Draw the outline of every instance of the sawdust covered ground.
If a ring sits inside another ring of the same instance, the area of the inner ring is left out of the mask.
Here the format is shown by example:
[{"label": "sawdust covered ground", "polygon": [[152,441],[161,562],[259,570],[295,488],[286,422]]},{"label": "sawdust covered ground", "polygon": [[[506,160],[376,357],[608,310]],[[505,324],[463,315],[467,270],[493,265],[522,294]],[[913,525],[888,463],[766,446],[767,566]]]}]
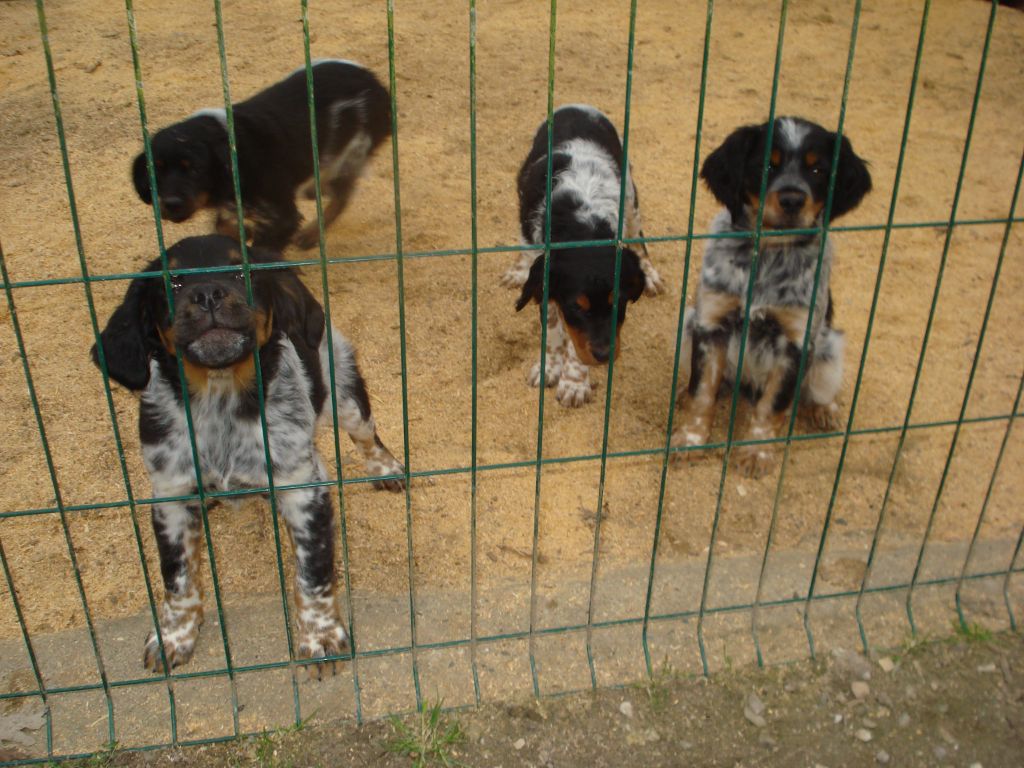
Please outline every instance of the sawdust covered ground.
[{"label": "sawdust covered ground", "polygon": [[[151,212],[133,196],[127,167],[141,145],[135,83],[123,5],[86,0],[49,6],[49,23],[85,257],[92,275],[135,271],[157,252]],[[464,3],[406,0],[395,15],[402,248],[409,253],[471,246],[468,26]],[[12,282],[80,276],[34,5],[20,0],[0,5],[0,237]],[[81,284],[22,287],[13,291],[63,505],[93,505],[122,500],[126,493],[100,376],[87,359],[93,337]],[[687,232],[705,17],[697,6],[648,1],[638,9],[629,148],[649,237]],[[410,464],[413,471],[469,467],[471,460],[471,260],[456,256],[408,259],[404,270]],[[478,9],[478,234],[481,247],[517,242],[514,174],[546,109],[548,4],[483,0]],[[896,223],[949,219],[990,5],[961,0],[935,4],[932,9],[895,215]],[[876,189],[843,224],[883,224],[889,212],[920,22],[921,5],[870,1],[861,15],[845,129],[858,152],[870,160]],[[903,422],[944,244],[945,229],[893,229],[854,427],[894,427]],[[488,253],[479,257],[478,462],[484,465],[531,461],[537,446],[537,393],[523,382],[537,351],[536,315],[513,312],[513,295],[496,284],[512,255]],[[954,230],[911,421],[915,423],[957,419],[1005,228],[981,224]],[[650,249],[671,290],[631,307],[614,384],[609,449],[627,453],[664,446],[685,250],[682,242],[664,242]],[[1024,15],[1003,10],[996,21],[957,217],[968,220],[1007,216],[1024,138]],[[208,3],[136,3],[144,92],[151,127],[163,126],[203,106],[222,104],[215,28]],[[395,261],[378,260],[332,266],[328,278],[334,321],[357,345],[383,438],[398,454],[403,446],[401,361]],[[715,8],[700,156],[738,125],[766,118],[779,19],[775,4],[735,2]],[[529,587],[535,475],[526,467],[480,472],[477,509],[477,572],[481,591],[507,589],[510,608],[479,631],[523,629]],[[555,101],[596,104],[623,125],[629,3],[559,3]],[[853,9],[818,0],[789,9],[777,111],[837,124]],[[0,520],[0,533],[29,629],[40,633],[84,624],[84,616],[57,514]],[[822,571],[826,591],[856,587],[888,480],[899,433],[892,431],[851,440]],[[54,507],[55,499],[6,305],[0,311],[0,512]],[[467,592],[470,578],[470,481],[465,471],[415,481],[410,492],[415,585]],[[147,604],[130,509],[69,512],[68,528],[94,617],[138,614]],[[539,523],[539,586],[590,573],[600,465],[584,460],[544,470]],[[357,598],[403,592],[408,585],[406,500],[356,484],[344,488],[351,586]],[[262,1],[224,7],[232,97],[240,100],[302,63],[302,34],[297,7]],[[599,577],[650,559],[658,506],[662,459],[655,455],[613,459],[608,465]],[[1020,377],[1024,280],[1020,227],[1012,233],[966,415],[973,418],[1007,414]],[[833,485],[842,440],[795,442],[781,494],[774,546],[814,555]],[[272,526],[265,503],[249,502],[210,514],[213,542],[225,600],[277,590]],[[932,537],[965,542],[974,529],[1006,424],[997,420],[964,426],[937,508]],[[910,430],[894,480],[882,544],[919,540],[935,499],[954,429]],[[706,558],[721,466],[712,459],[668,471],[659,558]],[[873,231],[835,234],[839,258],[831,286],[848,343],[843,405],[849,407],[884,238]],[[386,150],[375,159],[347,214],[327,233],[329,257],[390,253],[396,248],[392,162]],[[383,5],[313,5],[313,55],[359,60],[387,79],[387,28]],[[753,482],[728,473],[715,555],[763,551],[778,477]],[[603,401],[572,412],[546,398],[544,456],[597,455],[601,446]],[[1020,531],[1022,440],[1013,436],[980,533],[983,539],[1010,540]],[[113,393],[132,492],[149,495],[135,434],[136,400],[118,388]],[[100,282],[91,288],[102,323],[124,293],[124,282]],[[468,636],[467,616],[426,618],[433,639]],[[703,232],[717,205],[703,188],[697,192],[694,231]],[[0,636],[18,632],[6,586],[0,588]],[[165,227],[168,242],[208,228],[206,219]],[[144,508],[138,510],[150,574],[159,574]],[[343,442],[347,473],[362,474],[354,452]],[[977,571],[1006,568],[1010,545],[1003,559],[977,564]],[[640,579],[630,614],[642,613],[644,582]],[[323,434],[320,447],[333,467],[333,440]],[[306,269],[307,282],[319,292],[318,270]],[[656,610],[686,610],[696,605],[657,605]],[[701,258],[693,248],[689,286]],[[725,405],[715,435],[724,440]],[[832,553],[839,544],[859,557]]]}]

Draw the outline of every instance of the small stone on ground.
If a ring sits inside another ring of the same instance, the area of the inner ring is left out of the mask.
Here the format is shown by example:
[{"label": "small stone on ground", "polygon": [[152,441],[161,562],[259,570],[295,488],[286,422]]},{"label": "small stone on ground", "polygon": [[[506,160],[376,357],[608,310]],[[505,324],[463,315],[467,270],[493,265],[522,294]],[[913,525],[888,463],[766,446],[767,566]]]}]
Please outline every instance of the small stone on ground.
[{"label": "small stone on ground", "polygon": [[871,741],[873,737],[871,731],[864,728],[856,730],[855,737],[859,740],[866,743]]}]

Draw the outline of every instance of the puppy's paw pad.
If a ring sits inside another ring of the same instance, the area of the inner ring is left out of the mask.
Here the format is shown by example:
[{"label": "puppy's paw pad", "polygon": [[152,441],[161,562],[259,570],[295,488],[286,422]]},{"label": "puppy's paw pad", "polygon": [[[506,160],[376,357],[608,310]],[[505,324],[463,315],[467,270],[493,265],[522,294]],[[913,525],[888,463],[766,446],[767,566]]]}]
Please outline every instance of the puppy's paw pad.
[{"label": "puppy's paw pad", "polygon": [[825,405],[817,404],[811,404],[808,409],[807,414],[809,420],[812,426],[816,429],[823,432],[828,432],[841,431],[844,426],[841,417],[838,405],[834,402]]},{"label": "puppy's paw pad", "polygon": [[571,381],[563,378],[559,381],[556,393],[557,401],[565,407],[572,408],[579,407],[592,400],[593,387],[589,381]]},{"label": "puppy's paw pad", "polygon": [[758,479],[770,473],[775,465],[775,460],[772,452],[767,446],[760,445],[756,446],[747,446],[737,449],[736,463],[741,473],[752,479]]},{"label": "puppy's paw pad", "polygon": [[[672,436],[670,444],[674,448],[699,448],[707,443],[708,435],[702,431],[697,430],[690,426],[686,426],[675,431]],[[688,463],[705,456],[707,451],[693,450],[673,452],[671,459],[672,462],[680,465]]]},{"label": "puppy's paw pad", "polygon": [[405,470],[401,463],[396,461],[386,464],[378,463],[367,463],[367,470],[370,476],[380,477],[381,476],[396,476],[372,481],[373,489],[393,492],[402,492],[405,488],[405,482],[404,478]]},{"label": "puppy's paw pad", "polygon": [[[316,629],[300,630],[300,641],[298,651],[298,657],[302,659],[311,659],[315,660],[344,654],[349,647],[347,634],[340,623],[335,622],[328,626]],[[306,666],[310,679],[321,680],[326,676],[332,676],[336,673],[335,660],[327,662],[322,662]]]},{"label": "puppy's paw pad", "polygon": [[302,228],[295,236],[293,242],[300,250],[308,250],[316,247],[319,243],[319,227],[315,222]]},{"label": "puppy's paw pad", "polygon": [[664,292],[665,288],[664,282],[660,276],[656,271],[651,270],[651,272],[645,275],[645,280],[644,295],[650,297],[654,297]]},{"label": "puppy's paw pad", "polygon": [[499,279],[499,284],[503,287],[510,289],[517,289],[522,287],[527,281],[529,274],[529,270],[525,268],[521,268],[517,266],[513,266],[506,271]]},{"label": "puppy's paw pad", "polygon": [[[172,669],[188,662],[192,657],[198,632],[183,640],[170,638],[174,634],[173,630],[166,630],[162,629],[164,653],[168,665]],[[145,668],[151,672],[160,673],[164,672],[164,666],[159,643],[155,632],[150,632],[144,645],[143,662]]]},{"label": "puppy's paw pad", "polygon": [[[561,367],[554,365],[549,361],[545,370],[545,385],[550,388],[559,382],[561,375]],[[530,373],[527,375],[527,382],[530,387],[539,387],[541,366],[539,361],[532,366]]]}]

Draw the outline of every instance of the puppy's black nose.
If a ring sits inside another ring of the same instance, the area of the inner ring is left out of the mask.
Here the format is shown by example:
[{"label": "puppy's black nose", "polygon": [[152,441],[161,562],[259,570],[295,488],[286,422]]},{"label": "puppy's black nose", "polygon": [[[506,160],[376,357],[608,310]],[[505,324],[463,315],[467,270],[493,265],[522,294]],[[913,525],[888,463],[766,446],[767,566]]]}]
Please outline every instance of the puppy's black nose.
[{"label": "puppy's black nose", "polygon": [[798,213],[805,204],[807,196],[803,191],[795,189],[786,189],[778,192],[777,196],[780,206],[786,214],[792,215]]},{"label": "puppy's black nose", "polygon": [[212,312],[219,308],[226,294],[224,290],[217,286],[211,286],[201,285],[196,287],[189,293],[189,300],[203,309],[207,311]]},{"label": "puppy's black nose", "polygon": [[591,353],[596,361],[603,364],[607,362],[609,358],[609,348],[604,348],[591,346]]}]

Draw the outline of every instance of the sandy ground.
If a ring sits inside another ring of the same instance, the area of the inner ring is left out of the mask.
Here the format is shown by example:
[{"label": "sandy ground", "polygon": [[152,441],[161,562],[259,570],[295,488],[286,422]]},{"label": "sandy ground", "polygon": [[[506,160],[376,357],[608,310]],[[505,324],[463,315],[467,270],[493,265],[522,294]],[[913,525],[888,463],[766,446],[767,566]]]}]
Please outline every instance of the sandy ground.
[{"label": "sandy ground", "polygon": [[[125,8],[112,0],[84,0],[47,6],[85,259],[93,276],[136,270],[157,252],[152,217],[132,191],[127,167],[141,143]],[[395,13],[402,249],[409,253],[471,246],[467,15],[464,3],[402,0]],[[80,276],[33,2],[0,3],[0,238],[12,282]],[[81,284],[17,287],[14,298],[64,505],[107,504],[126,498],[101,378],[86,356],[93,339]],[[704,22],[702,7],[650,0],[639,3],[629,151],[650,237],[687,233]],[[516,243],[515,171],[546,108],[548,3],[481,0],[478,12],[478,222],[481,247]],[[470,258],[409,258],[404,266],[410,467],[414,471],[468,467],[471,460]],[[972,0],[943,0],[932,7],[895,219],[899,223],[949,219],[990,5]],[[845,126],[858,152],[870,160],[876,190],[841,224],[883,224],[889,211],[922,5],[867,1],[862,12]],[[535,315],[513,312],[514,296],[497,284],[512,255],[488,253],[479,257],[478,461],[483,465],[533,460],[537,446],[537,393],[523,382],[539,346]],[[905,414],[944,241],[944,228],[893,231],[855,427],[898,427]],[[1006,421],[965,426],[940,499],[935,500],[953,429],[912,430],[895,479],[882,546],[919,540],[935,503],[934,539],[964,543],[974,530]],[[630,309],[611,407],[610,451],[656,449],[664,446],[684,263],[684,245],[672,241],[649,249],[671,289]],[[955,229],[912,421],[955,420],[960,410],[1004,228],[997,224]],[[974,219],[1007,216],[1024,138],[1024,15],[1006,9],[997,18],[957,217]],[[222,101],[212,10],[205,2],[136,3],[144,89],[151,128]],[[384,441],[401,453],[403,420],[395,261],[332,265],[328,277],[334,322],[356,343]],[[700,156],[739,125],[766,118],[779,19],[777,5],[743,1],[716,6]],[[559,3],[555,100],[596,104],[623,125],[629,3]],[[834,125],[838,117],[853,8],[817,0],[792,4],[786,32],[777,110]],[[33,634],[83,626],[84,616],[57,514],[0,519],[0,533],[27,623]],[[535,479],[531,467],[481,472],[478,485],[477,568],[480,587],[528,593]],[[54,506],[55,501],[6,305],[0,308],[0,513]],[[415,481],[411,493],[414,583],[469,594],[471,489],[467,473]],[[832,518],[844,555],[826,546],[820,591],[856,588],[892,464],[896,433],[853,438]],[[148,604],[127,507],[68,514],[69,529],[92,613],[104,619],[137,614]],[[540,587],[569,575],[585,579],[591,569],[600,464],[586,461],[544,470],[540,511]],[[358,484],[344,490],[352,591],[358,597],[402,593],[409,584],[405,499]],[[298,6],[259,0],[224,6],[232,96],[241,99],[302,63]],[[968,417],[1005,415],[1019,383],[1024,309],[1024,235],[1013,230],[967,412]],[[654,541],[661,463],[658,456],[611,460],[608,467],[599,575],[648,563]],[[253,502],[211,513],[214,549],[226,601],[277,590],[271,522],[265,504]],[[833,440],[796,442],[782,490],[775,546],[814,557],[842,443]],[[659,561],[706,558],[721,462],[707,460],[669,471]],[[850,400],[883,242],[881,231],[834,234],[839,256],[831,285],[848,342],[844,408]],[[327,235],[330,258],[389,253],[396,249],[392,163],[383,151],[371,166],[350,208]],[[354,58],[387,78],[387,28],[383,4],[313,4],[313,56]],[[729,471],[715,555],[764,550],[777,476],[750,482]],[[980,535],[999,544],[973,571],[1006,569],[1022,519],[1024,441],[1013,435]],[[603,401],[572,412],[546,398],[544,456],[594,455],[601,446]],[[149,495],[135,435],[136,400],[118,388],[114,397],[133,493]],[[421,616],[421,640],[467,637],[469,616]],[[125,290],[123,281],[93,284],[98,315],[104,321]],[[10,594],[0,585],[0,637],[18,632]],[[694,230],[703,232],[717,205],[703,188],[697,194]],[[197,220],[164,228],[168,242],[210,226]],[[138,513],[150,572],[158,572],[144,507]],[[700,591],[681,604],[654,604],[657,610],[693,610]],[[343,444],[346,473],[362,473],[353,450]],[[526,627],[522,610],[490,628]],[[930,568],[925,557],[924,576],[948,576],[959,568]],[[642,614],[643,579],[629,615]],[[333,441],[324,434],[320,445],[333,466]],[[691,286],[701,255],[696,246],[688,275]],[[306,269],[307,282],[319,292],[318,271]]]}]

